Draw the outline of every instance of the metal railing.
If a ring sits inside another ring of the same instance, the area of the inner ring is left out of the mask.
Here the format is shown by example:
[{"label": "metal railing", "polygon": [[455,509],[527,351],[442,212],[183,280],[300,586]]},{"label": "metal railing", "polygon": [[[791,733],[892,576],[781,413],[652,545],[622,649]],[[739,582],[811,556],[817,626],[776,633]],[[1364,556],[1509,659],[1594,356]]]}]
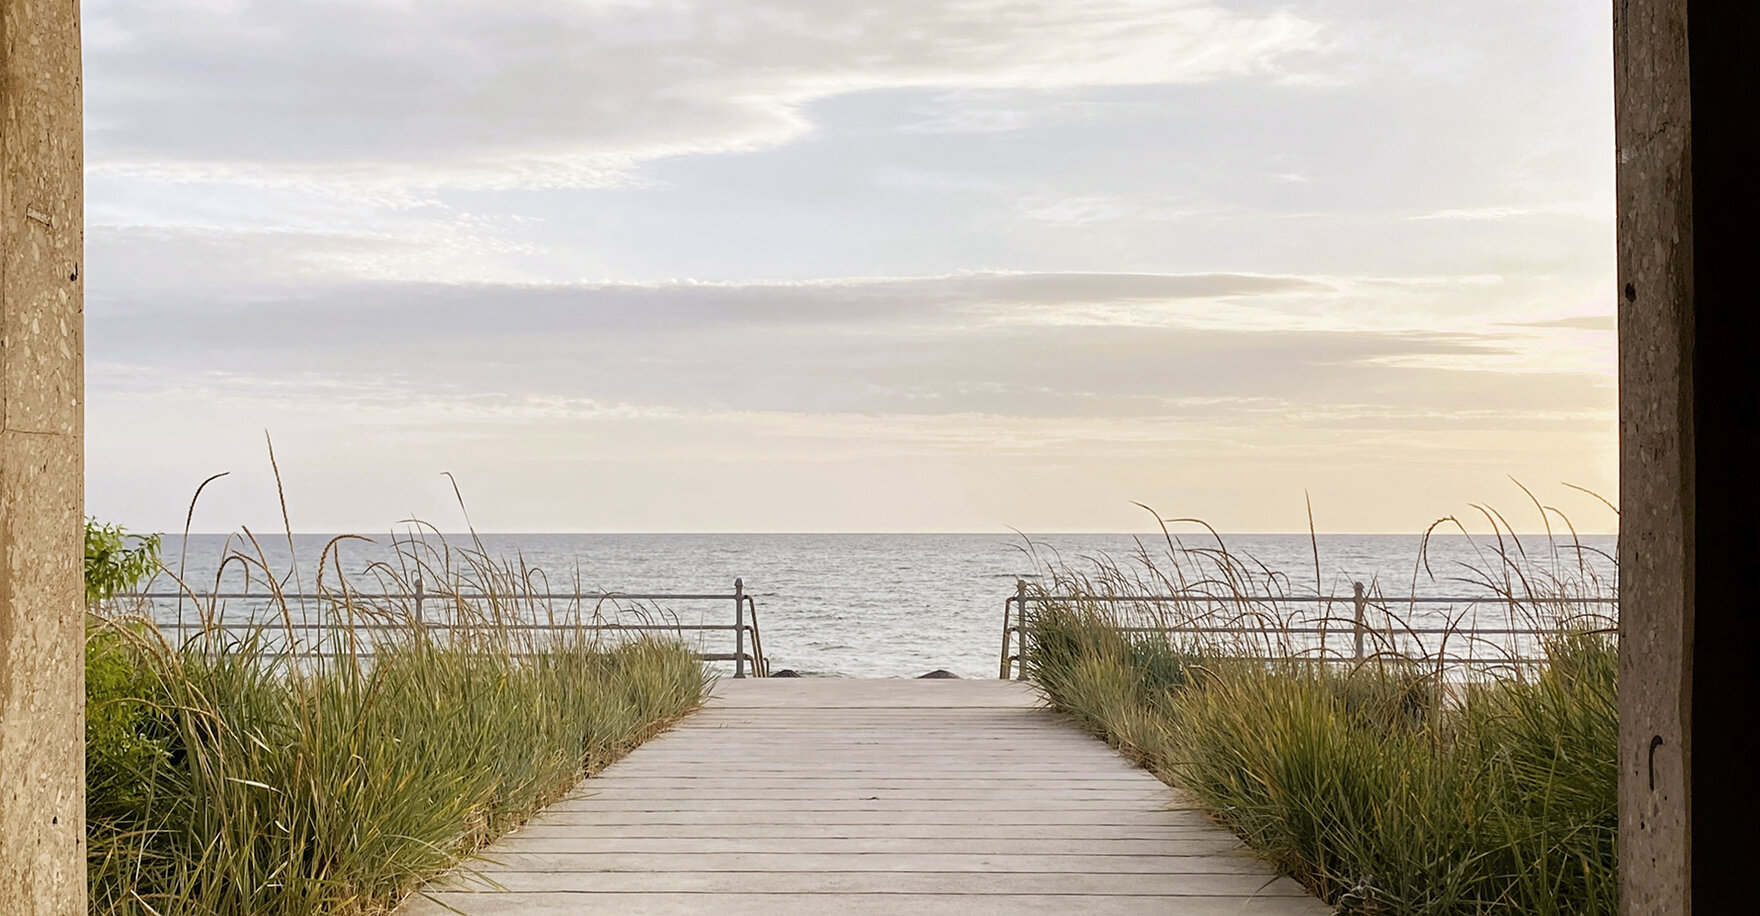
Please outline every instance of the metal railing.
[{"label": "metal railing", "polygon": [[[258,601],[303,609],[300,618],[287,626],[317,635],[340,626],[360,633],[395,633],[408,630],[411,623],[431,631],[486,631],[542,637],[588,632],[596,634],[647,633],[730,633],[731,652],[696,651],[700,661],[733,662],[735,678],[768,677],[769,667],[763,648],[755,598],[745,590],[743,579],[735,579],[731,593],[672,593],[523,591],[504,594],[488,591],[427,590],[418,575],[409,591],[272,592],[268,591],[153,591],[117,595],[118,600],[148,603],[178,601],[177,619],[162,622],[156,614],[148,614],[161,633],[182,645],[194,630],[250,630],[276,624],[257,615],[229,622],[222,613],[193,623],[182,613],[185,601],[214,607],[214,601]],[[607,618],[598,610],[608,604],[616,608],[621,602],[731,602],[732,620],[725,624],[657,622],[646,616],[634,624]],[[435,617],[433,610],[463,609],[473,602],[498,601],[533,611],[530,619],[502,614],[492,622],[460,613]],[[371,618],[384,615],[385,606],[403,607],[408,620],[376,622]],[[347,624],[336,623],[339,615],[323,616],[326,605],[332,610],[342,606],[349,614]],[[559,601],[571,603],[573,610],[559,616],[549,610]],[[296,654],[320,654],[319,647],[299,650],[288,648]],[[318,619],[311,619],[311,606],[318,608]],[[594,609],[590,615],[580,611],[587,606]]]},{"label": "metal railing", "polygon": [[[1583,627],[1583,621],[1611,624],[1611,616],[1576,615],[1551,626],[1478,626],[1476,615],[1472,625],[1413,625],[1410,621],[1396,622],[1389,607],[1501,605],[1512,622],[1536,606],[1617,606],[1617,597],[1414,596],[1391,601],[1372,596],[1361,582],[1354,582],[1351,596],[1237,596],[1198,591],[1166,595],[1056,595],[1031,592],[1024,580],[1017,580],[1016,593],[1005,600],[999,678],[1025,680],[1032,628],[1029,606],[1090,603],[1099,605],[1273,608],[1283,605],[1314,605],[1321,613],[1297,620],[1260,613],[1234,614],[1256,618],[1255,623],[1203,622],[1216,619],[1214,613],[1184,614],[1184,622],[1170,624],[1155,618],[1141,625],[1119,625],[1121,632],[1174,635],[1279,638],[1286,652],[1238,656],[1244,659],[1268,661],[1300,658],[1357,663],[1376,657],[1417,658],[1474,668],[1544,664],[1544,659],[1520,653],[1520,639],[1539,640],[1578,628],[1618,635],[1612,625]],[[1447,654],[1447,643],[1452,640],[1482,649],[1493,645],[1492,636],[1504,639],[1500,654],[1491,657]],[[1334,652],[1329,642],[1333,636],[1350,636],[1351,653]],[[1332,617],[1329,612],[1333,606],[1350,607],[1350,618]],[[1441,646],[1425,646],[1423,637],[1443,637]],[[1379,611],[1384,620],[1378,625],[1370,619],[1370,611]]]}]

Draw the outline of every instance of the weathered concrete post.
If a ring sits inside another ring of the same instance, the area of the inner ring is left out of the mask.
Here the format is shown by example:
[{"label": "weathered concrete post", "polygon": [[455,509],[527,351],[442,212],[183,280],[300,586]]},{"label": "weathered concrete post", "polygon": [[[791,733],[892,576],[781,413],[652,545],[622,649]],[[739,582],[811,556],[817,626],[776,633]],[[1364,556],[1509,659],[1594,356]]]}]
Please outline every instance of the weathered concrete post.
[{"label": "weathered concrete post", "polygon": [[83,164],[78,0],[0,0],[0,912],[12,916],[68,916],[85,913],[83,718],[83,607],[81,522],[83,511]]},{"label": "weathered concrete post", "polygon": [[1690,718],[1694,499],[1692,413],[1693,252],[1690,81],[1685,0],[1639,0],[1614,5],[1619,284],[1620,434],[1621,822],[1620,829],[1622,908],[1628,914],[1689,913],[1690,861]]}]

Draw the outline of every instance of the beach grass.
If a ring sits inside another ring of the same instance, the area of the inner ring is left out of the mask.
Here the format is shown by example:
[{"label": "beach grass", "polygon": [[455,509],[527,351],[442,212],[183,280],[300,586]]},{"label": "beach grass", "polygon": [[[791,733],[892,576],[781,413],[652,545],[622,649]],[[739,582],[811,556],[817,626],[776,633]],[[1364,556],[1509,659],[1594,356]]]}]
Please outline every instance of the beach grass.
[{"label": "beach grass", "polygon": [[[1365,659],[1325,659],[1264,628],[1176,637],[1131,629],[1143,622],[1127,602],[1047,601],[1032,619],[1028,671],[1048,700],[1157,775],[1193,794],[1251,847],[1342,912],[1372,914],[1611,914],[1617,910],[1617,646],[1604,618],[1545,596],[1583,596],[1602,586],[1568,573],[1569,563],[1545,568],[1508,547],[1490,552],[1503,567],[1472,574],[1529,625],[1553,625],[1538,650],[1540,664],[1469,670],[1441,653],[1370,651]],[[1280,585],[1246,560],[1214,547],[1195,554],[1169,542],[1175,555],[1054,565],[1040,595],[1164,594],[1181,584],[1260,595]],[[1227,617],[1237,626],[1278,612],[1277,602],[1239,602],[1181,608],[1180,622]]]},{"label": "beach grass", "polygon": [[[582,613],[562,614],[533,600],[532,571],[419,538],[419,549],[399,549],[400,563],[373,570],[379,584],[423,570],[429,589],[487,592],[495,597],[432,601],[429,620],[443,610],[455,626],[433,629],[401,604],[365,599],[333,577],[316,600],[293,598],[246,537],[220,567],[253,576],[277,595],[244,627],[225,625],[218,602],[187,589],[203,620],[178,644],[142,618],[111,608],[92,616],[87,642],[88,871],[94,913],[306,916],[386,913],[407,895],[700,704],[712,676],[683,643],[655,637],[606,638]],[[540,637],[516,624],[534,619],[560,624]]]}]

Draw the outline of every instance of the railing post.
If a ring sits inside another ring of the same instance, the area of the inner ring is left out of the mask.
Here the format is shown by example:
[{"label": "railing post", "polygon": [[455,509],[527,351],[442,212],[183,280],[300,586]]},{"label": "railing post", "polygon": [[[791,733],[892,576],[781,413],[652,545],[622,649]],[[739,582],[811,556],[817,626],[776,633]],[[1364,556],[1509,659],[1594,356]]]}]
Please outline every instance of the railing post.
[{"label": "railing post", "polygon": [[1366,599],[1364,585],[1360,582],[1353,582],[1354,624],[1354,659],[1360,663],[1364,657],[1364,646]]},{"label": "railing post", "polygon": [[1028,634],[1027,629],[1027,586],[1024,580],[1017,578],[1016,606],[1017,604],[1016,629],[1017,661],[1016,680],[1023,681],[1027,679]]},{"label": "railing post", "polygon": [[1012,663],[1010,653],[1010,642],[1012,630],[1013,608],[1015,596],[1005,596],[1003,629],[1001,635],[1001,645],[999,665],[999,679],[1008,680],[1012,678]]},{"label": "railing post", "polygon": [[735,651],[735,678],[745,678],[744,633],[744,594],[743,579],[737,577],[734,583],[735,627],[736,646]]}]

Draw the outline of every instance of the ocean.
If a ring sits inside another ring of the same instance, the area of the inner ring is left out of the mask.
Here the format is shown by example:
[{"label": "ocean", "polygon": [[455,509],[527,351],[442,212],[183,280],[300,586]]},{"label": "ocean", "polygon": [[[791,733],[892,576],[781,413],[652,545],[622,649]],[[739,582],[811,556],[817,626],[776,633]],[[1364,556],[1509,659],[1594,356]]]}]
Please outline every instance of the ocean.
[{"label": "ocean", "polygon": [[[541,571],[553,591],[587,591],[729,594],[737,577],[756,601],[763,644],[773,670],[791,669],[808,676],[911,677],[942,668],[964,677],[997,677],[1005,599],[1015,591],[1016,580],[1043,577],[1049,559],[1080,567],[1101,556],[1124,560],[1141,549],[1164,557],[1168,549],[1160,534],[709,534],[484,534],[480,540],[486,554]],[[1320,535],[1317,540],[1322,592],[1349,596],[1352,581],[1365,582],[1389,597],[1489,595],[1470,570],[1499,570],[1496,538],[1437,535],[1430,540],[1428,572],[1419,567],[1420,538],[1412,535]],[[1567,536],[1551,542],[1543,536],[1523,536],[1519,551],[1505,547],[1528,567],[1575,579],[1584,568],[1610,586],[1615,580],[1615,537],[1583,536],[1577,551]],[[1289,593],[1315,594],[1315,543],[1306,535],[1224,535],[1228,551],[1288,579]],[[211,589],[228,537],[204,534],[165,538],[164,561],[196,589]],[[328,535],[295,534],[291,552],[285,535],[266,536],[259,542],[268,567],[285,577],[297,551],[300,580],[311,585]],[[342,541],[326,567],[326,582],[334,582],[338,566],[362,590],[374,589],[369,566],[393,557],[388,534],[370,542]],[[672,602],[659,610],[683,623],[726,623],[732,617],[732,602]],[[1187,549],[1216,547],[1210,535],[1181,534],[1178,542]],[[233,564],[223,582],[225,589],[240,587],[242,566]],[[155,616],[170,624],[179,612],[166,602]],[[453,534],[445,538],[454,549],[470,545],[470,536]],[[168,579],[154,582],[155,591],[175,588]]]}]

